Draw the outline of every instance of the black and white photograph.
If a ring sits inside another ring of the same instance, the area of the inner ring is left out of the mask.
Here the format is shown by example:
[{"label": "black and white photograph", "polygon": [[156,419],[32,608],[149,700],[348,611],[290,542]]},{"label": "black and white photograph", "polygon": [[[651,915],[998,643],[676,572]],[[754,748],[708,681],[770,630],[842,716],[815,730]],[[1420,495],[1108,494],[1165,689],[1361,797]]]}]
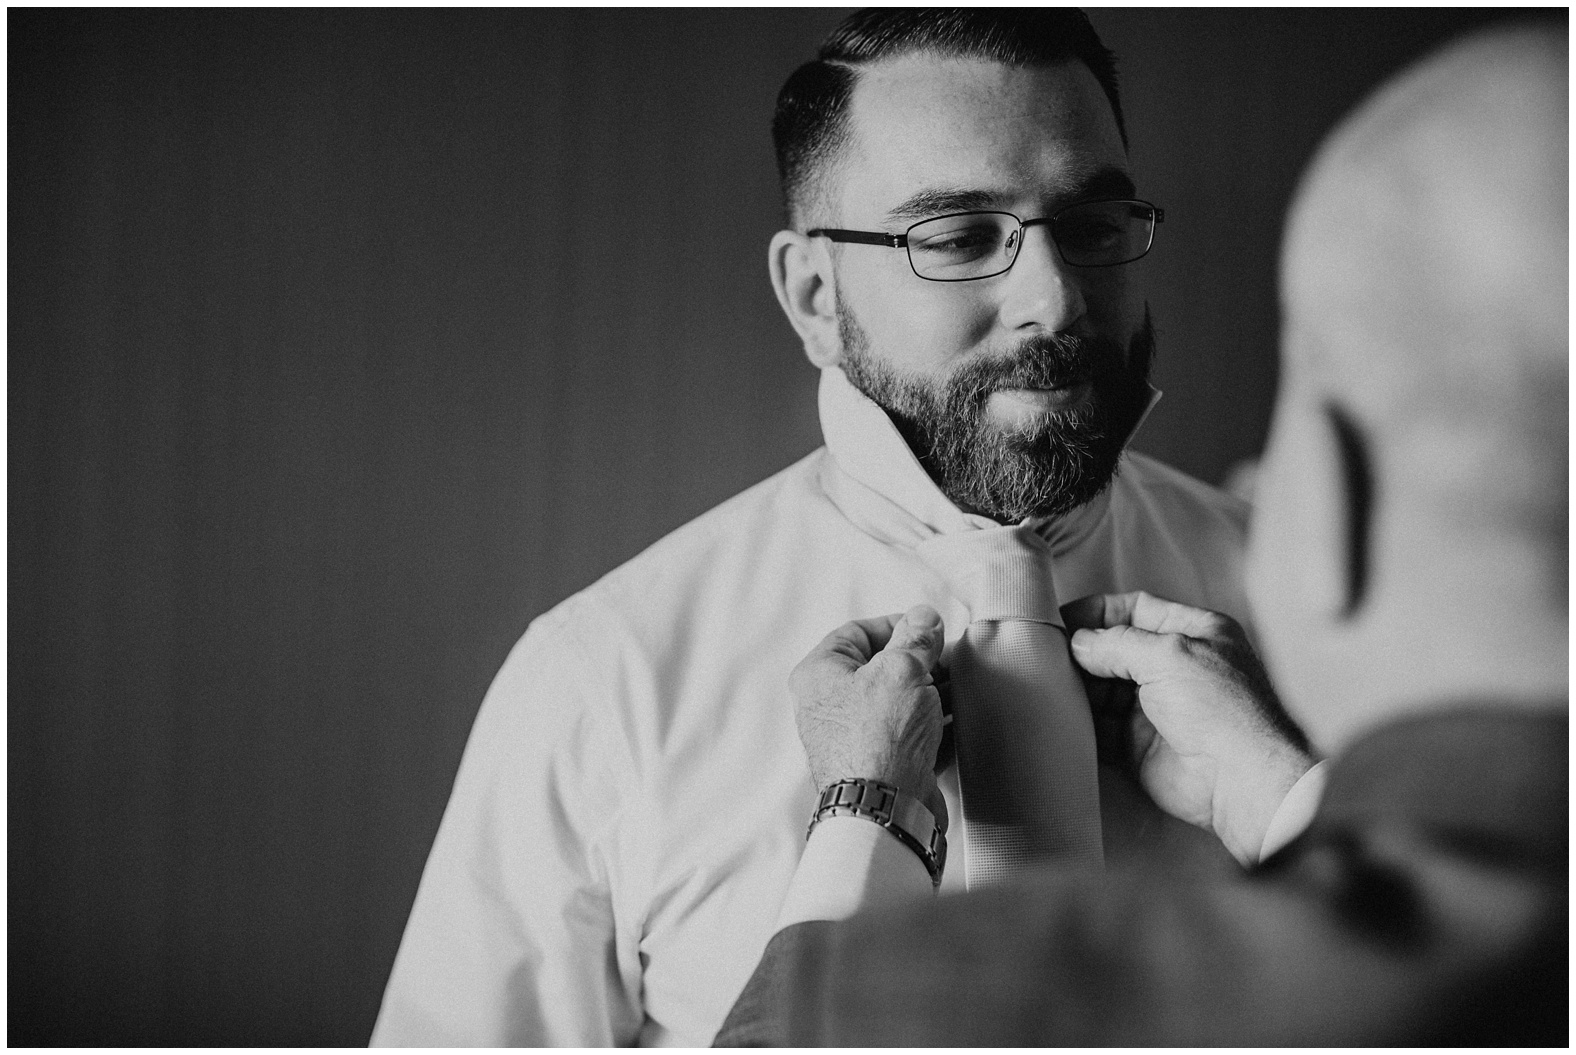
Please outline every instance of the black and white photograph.
[{"label": "black and white photograph", "polygon": [[1566,8],[401,8],[24,6],[6,11],[8,224],[7,1045],[30,1046],[584,1047],[1555,1046],[1569,1045],[1569,28]]}]

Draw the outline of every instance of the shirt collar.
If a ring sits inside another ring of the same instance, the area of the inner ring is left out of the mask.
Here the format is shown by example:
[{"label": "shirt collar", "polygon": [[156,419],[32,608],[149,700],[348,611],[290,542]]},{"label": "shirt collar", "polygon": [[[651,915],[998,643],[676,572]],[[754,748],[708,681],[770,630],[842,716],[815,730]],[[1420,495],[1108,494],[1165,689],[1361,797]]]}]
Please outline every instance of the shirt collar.
[{"label": "shirt collar", "polygon": [[[937,488],[884,410],[855,388],[839,367],[822,368],[819,392],[819,414],[825,443],[840,470],[890,501],[937,533],[999,526],[995,520],[961,510]],[[1061,551],[1082,538],[1102,519],[1110,503],[1110,488],[1097,498],[1063,516],[1032,521],[1034,529]],[[1144,418],[1161,395],[1154,389]]]}]

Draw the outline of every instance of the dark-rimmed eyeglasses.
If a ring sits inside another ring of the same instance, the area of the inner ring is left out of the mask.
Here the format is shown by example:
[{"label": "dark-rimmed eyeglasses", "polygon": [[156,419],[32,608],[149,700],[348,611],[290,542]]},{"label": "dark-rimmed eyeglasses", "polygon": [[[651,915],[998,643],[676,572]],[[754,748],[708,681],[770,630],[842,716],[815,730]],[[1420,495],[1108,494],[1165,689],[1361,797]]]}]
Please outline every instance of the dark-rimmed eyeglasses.
[{"label": "dark-rimmed eyeglasses", "polygon": [[988,278],[1007,272],[1013,265],[1023,244],[1025,228],[1045,224],[1064,262],[1075,267],[1108,267],[1129,263],[1143,257],[1151,248],[1155,225],[1164,220],[1164,210],[1142,200],[1113,200],[1077,203],[1050,216],[1024,220],[1011,213],[995,211],[962,212],[927,219],[911,225],[903,234],[816,228],[805,233],[839,242],[877,245],[906,249],[913,272],[924,280],[948,282]]}]

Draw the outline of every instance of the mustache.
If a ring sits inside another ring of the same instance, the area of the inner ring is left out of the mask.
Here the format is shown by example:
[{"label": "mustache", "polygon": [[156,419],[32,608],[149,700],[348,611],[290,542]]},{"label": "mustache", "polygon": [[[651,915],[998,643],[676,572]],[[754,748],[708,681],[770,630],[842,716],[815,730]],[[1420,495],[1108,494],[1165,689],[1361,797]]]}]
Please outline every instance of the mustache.
[{"label": "mustache", "polygon": [[1024,340],[1005,355],[974,361],[960,368],[949,381],[948,387],[971,402],[982,401],[996,391],[1021,388],[1036,389],[1062,388],[1118,373],[1121,368],[1121,356],[1111,342],[1064,334],[1041,334]]}]

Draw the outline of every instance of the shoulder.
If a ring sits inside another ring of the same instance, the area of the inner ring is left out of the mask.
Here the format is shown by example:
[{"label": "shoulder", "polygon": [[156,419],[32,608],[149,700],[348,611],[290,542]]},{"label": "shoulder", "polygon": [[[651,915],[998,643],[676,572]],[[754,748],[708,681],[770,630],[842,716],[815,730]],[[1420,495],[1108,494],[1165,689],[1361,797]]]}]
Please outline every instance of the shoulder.
[{"label": "shoulder", "polygon": [[807,532],[813,533],[832,509],[821,488],[818,474],[826,449],[819,449],[680,526],[564,603],[568,608],[611,609],[636,618],[643,613],[666,614],[705,603],[709,591],[727,590],[781,561],[780,550],[790,547]]},{"label": "shoulder", "polygon": [[796,560],[797,549],[825,536],[820,524],[830,506],[818,482],[819,450],[683,525],[532,621],[496,676],[483,707],[484,713],[509,714],[516,733],[529,730],[535,754],[571,757],[579,767],[617,768],[617,784],[646,781],[683,716],[698,722],[713,711],[717,698],[705,679],[721,671],[741,649],[741,635],[756,609],[772,607],[765,597]]},{"label": "shoulder", "polygon": [[754,601],[825,536],[828,517],[836,515],[818,482],[824,447],[693,519],[535,619],[504,665],[495,688],[510,687],[524,694],[553,672],[575,671],[575,697],[583,701],[619,700],[631,705],[674,675],[672,668],[693,651],[697,633],[724,632],[731,613]]}]

